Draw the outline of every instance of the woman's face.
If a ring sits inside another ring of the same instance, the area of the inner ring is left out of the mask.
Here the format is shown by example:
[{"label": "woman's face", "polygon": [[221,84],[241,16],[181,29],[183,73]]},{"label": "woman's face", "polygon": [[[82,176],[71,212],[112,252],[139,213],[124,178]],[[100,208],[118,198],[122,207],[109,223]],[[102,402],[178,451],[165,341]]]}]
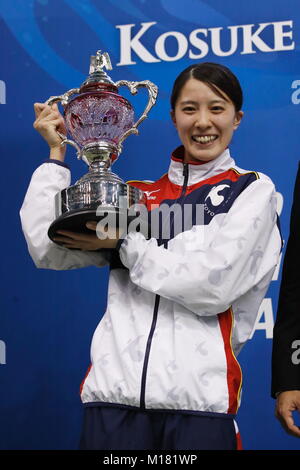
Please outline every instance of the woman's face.
[{"label": "woman's face", "polygon": [[224,99],[219,96],[208,86],[204,83],[196,79],[192,78],[185,83],[177,100],[175,110],[171,112],[172,119],[178,132],[178,134],[185,149],[185,162],[194,161],[209,161],[218,157],[228,146],[232,138],[233,133],[237,128],[243,116],[243,111],[236,112],[233,102],[229,98],[225,93],[220,90],[220,93],[226,97]]}]

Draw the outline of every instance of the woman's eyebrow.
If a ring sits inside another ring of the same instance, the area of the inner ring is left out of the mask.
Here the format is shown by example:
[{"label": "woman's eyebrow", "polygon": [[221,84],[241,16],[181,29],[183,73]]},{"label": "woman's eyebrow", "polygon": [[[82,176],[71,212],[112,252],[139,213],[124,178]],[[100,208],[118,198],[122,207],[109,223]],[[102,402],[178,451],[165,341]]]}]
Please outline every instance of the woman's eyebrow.
[{"label": "woman's eyebrow", "polygon": [[216,99],[218,100],[213,100],[208,103],[212,104],[217,103],[221,103],[226,104],[226,101],[222,99]]},{"label": "woman's eyebrow", "polygon": [[[184,100],[186,101],[182,101],[181,100],[180,105],[188,105],[186,104],[198,105],[198,103],[197,101],[189,100]],[[217,103],[226,104],[226,101],[220,98],[221,99],[217,99],[215,100],[209,101],[209,104],[213,104]]]},{"label": "woman's eyebrow", "polygon": [[179,103],[182,105],[191,104],[196,105],[197,103],[196,101],[190,100],[186,100]]}]

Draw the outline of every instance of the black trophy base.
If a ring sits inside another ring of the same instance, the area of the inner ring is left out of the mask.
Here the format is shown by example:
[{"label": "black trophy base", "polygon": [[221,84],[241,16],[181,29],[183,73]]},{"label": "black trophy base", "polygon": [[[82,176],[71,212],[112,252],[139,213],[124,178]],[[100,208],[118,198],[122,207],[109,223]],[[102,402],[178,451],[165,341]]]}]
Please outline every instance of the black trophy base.
[{"label": "black trophy base", "polygon": [[56,231],[63,230],[79,233],[92,233],[93,231],[85,226],[88,221],[94,221],[99,222],[110,214],[111,214],[111,220],[113,225],[117,230],[119,227],[122,233],[128,229],[128,225],[135,219],[137,215],[128,215],[127,210],[121,211],[118,209],[103,210],[103,214],[99,215],[96,215],[96,211],[91,209],[85,209],[87,210],[74,211],[63,214],[56,219],[51,225],[48,230],[48,237],[57,244],[62,245],[63,243],[54,240],[55,236],[60,236]]}]

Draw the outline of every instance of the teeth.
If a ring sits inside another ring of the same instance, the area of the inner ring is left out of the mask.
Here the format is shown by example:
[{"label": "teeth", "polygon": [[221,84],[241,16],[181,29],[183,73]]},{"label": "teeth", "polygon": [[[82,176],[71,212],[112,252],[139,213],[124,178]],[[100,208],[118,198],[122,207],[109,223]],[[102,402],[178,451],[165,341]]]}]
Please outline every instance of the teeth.
[{"label": "teeth", "polygon": [[216,136],[193,136],[193,140],[195,140],[197,142],[201,143],[205,143],[210,142],[216,139],[218,137]]}]

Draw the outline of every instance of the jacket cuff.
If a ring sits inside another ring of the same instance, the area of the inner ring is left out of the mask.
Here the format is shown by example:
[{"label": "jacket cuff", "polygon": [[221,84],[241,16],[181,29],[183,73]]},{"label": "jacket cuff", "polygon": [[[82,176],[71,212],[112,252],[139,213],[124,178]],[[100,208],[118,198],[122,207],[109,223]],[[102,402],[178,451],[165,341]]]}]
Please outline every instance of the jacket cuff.
[{"label": "jacket cuff", "polygon": [[47,159],[42,163],[53,163],[64,167],[70,170],[70,167],[65,163],[57,159]]},{"label": "jacket cuff", "polygon": [[118,241],[115,249],[118,251],[120,250],[123,243],[125,239],[126,238],[119,238],[119,239]]}]

